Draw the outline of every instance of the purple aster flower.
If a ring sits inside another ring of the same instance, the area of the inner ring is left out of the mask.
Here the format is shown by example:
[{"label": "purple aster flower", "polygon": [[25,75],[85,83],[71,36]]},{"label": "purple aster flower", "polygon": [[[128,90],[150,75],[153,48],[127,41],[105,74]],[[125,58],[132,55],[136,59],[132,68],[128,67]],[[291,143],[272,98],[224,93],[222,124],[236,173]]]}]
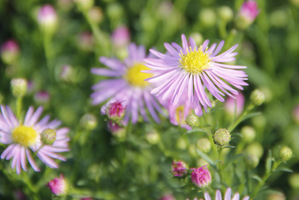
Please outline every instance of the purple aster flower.
[{"label": "purple aster flower", "polygon": [[111,69],[97,68],[92,68],[91,73],[102,76],[111,77],[111,78],[101,81],[92,87],[94,93],[90,96],[93,100],[93,104],[99,104],[109,99],[110,100],[105,107],[111,102],[118,100],[122,102],[126,106],[124,120],[125,125],[130,119],[133,123],[137,122],[139,114],[140,114],[146,122],[148,118],[145,108],[147,108],[150,114],[156,122],[159,122],[159,118],[156,111],[161,112],[161,108],[155,96],[151,95],[152,85],[146,81],[143,81],[147,78],[152,77],[152,74],[144,73],[141,71],[145,70],[149,70],[149,68],[145,66],[143,61],[146,56],[145,48],[142,46],[137,47],[134,43],[128,46],[129,56],[125,59],[123,63],[114,58],[100,57],[100,62]]},{"label": "purple aster flower", "polygon": [[189,38],[189,44],[184,34],[182,36],[182,47],[175,43],[170,44],[166,43],[164,45],[167,50],[168,51],[164,54],[152,49],[149,51],[159,58],[149,58],[145,59],[146,65],[153,70],[143,71],[149,73],[154,73],[153,77],[147,78],[148,82],[157,84],[157,86],[150,92],[163,100],[167,99],[171,99],[171,104],[178,105],[182,97],[187,96],[188,100],[196,105],[194,109],[198,112],[201,110],[201,104],[205,109],[212,106],[207,94],[205,90],[207,89],[214,97],[223,102],[225,94],[232,97],[238,94],[236,89],[243,89],[242,86],[246,86],[247,74],[240,69],[247,68],[244,66],[223,64],[226,62],[234,61],[237,53],[233,51],[238,47],[235,45],[225,52],[220,54],[219,53],[225,42],[221,41],[218,46],[215,43],[208,47],[209,40],[205,40],[201,47],[197,47],[192,37]]},{"label": "purple aster flower", "polygon": [[[32,167],[35,171],[39,171],[39,168],[35,162],[31,154],[31,151],[35,153],[39,159],[43,161],[47,165],[52,168],[58,168],[58,165],[54,162],[53,158],[65,161],[65,158],[57,153],[69,151],[68,144],[69,138],[66,136],[70,129],[66,128],[57,128],[60,126],[61,122],[57,120],[49,121],[50,117],[47,115],[40,120],[39,119],[44,108],[40,107],[35,111],[34,111],[33,107],[29,107],[23,122],[18,121],[16,117],[13,113],[9,106],[5,106],[1,105],[0,122],[0,142],[4,144],[9,144],[9,146],[5,149],[1,155],[1,159],[5,159],[7,160],[12,159],[11,167],[16,168],[16,172],[19,174],[21,170],[21,166],[24,171],[27,171],[26,162],[26,158]],[[42,131],[49,128],[56,129],[56,138],[55,142],[51,145],[46,145],[41,142],[41,135]]]},{"label": "purple aster flower", "polygon": [[[224,200],[238,200],[240,199],[240,195],[237,193],[232,197],[234,198],[231,198],[231,188],[228,188],[225,193]],[[222,198],[220,190],[217,190],[215,196],[215,200],[222,200]],[[206,191],[204,194],[205,200],[212,200],[212,199],[208,193]],[[243,200],[249,200],[249,197],[247,196],[242,199]]]}]

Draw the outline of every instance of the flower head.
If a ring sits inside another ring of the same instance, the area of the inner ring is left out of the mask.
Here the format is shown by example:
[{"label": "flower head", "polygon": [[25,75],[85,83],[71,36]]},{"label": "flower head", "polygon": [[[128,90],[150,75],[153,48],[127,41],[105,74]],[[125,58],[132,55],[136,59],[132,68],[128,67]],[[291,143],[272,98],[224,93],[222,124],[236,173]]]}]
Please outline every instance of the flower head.
[{"label": "flower head", "polygon": [[3,44],[1,46],[1,57],[4,63],[9,64],[10,64],[14,61],[15,61],[19,54],[19,46],[17,42],[15,40],[11,39],[9,40],[8,40]]},{"label": "flower head", "polygon": [[42,30],[46,31],[44,32],[52,33],[56,28],[57,23],[58,21],[55,9],[50,5],[44,5],[39,9],[37,17],[37,20]]},{"label": "flower head", "polygon": [[192,171],[191,176],[192,181],[196,186],[200,187],[204,187],[208,185],[211,181],[211,175],[209,171],[206,167],[207,166],[203,166],[203,167],[196,168],[192,168],[190,169],[194,171]]},{"label": "flower head", "polygon": [[168,51],[164,54],[152,49],[150,51],[158,58],[145,58],[146,66],[152,69],[145,72],[154,73],[153,77],[147,78],[148,82],[158,84],[151,92],[163,100],[170,99],[171,104],[178,105],[182,97],[187,96],[187,98],[194,106],[195,111],[200,112],[202,106],[205,108],[213,106],[212,105],[205,90],[207,89],[214,97],[223,102],[225,94],[229,96],[234,96],[238,94],[238,91],[234,88],[243,89],[243,86],[248,85],[245,81],[247,78],[246,72],[239,70],[247,67],[243,66],[223,64],[225,62],[229,62],[235,60],[236,52],[232,52],[236,49],[237,45],[235,45],[225,52],[219,55],[218,54],[224,45],[223,41],[218,44],[220,45],[212,44],[209,49],[208,45],[209,41],[207,40],[198,48],[191,36],[188,42],[184,34],[182,36],[182,47],[175,43],[170,44],[166,43],[164,45],[167,50]]},{"label": "flower head", "polygon": [[147,108],[150,114],[156,122],[159,122],[159,118],[156,112],[162,112],[161,108],[154,96],[149,93],[153,85],[143,80],[152,76],[152,75],[147,73],[143,73],[142,70],[148,70],[149,68],[145,66],[143,61],[146,55],[144,46],[136,46],[135,44],[131,44],[128,48],[129,52],[129,56],[125,59],[123,63],[114,58],[101,57],[99,61],[111,69],[97,68],[92,68],[91,73],[102,76],[111,77],[109,79],[101,81],[92,87],[94,93],[90,96],[93,100],[93,104],[100,104],[106,100],[111,99],[104,107],[107,107],[111,101],[119,100],[126,106],[125,111],[124,121],[125,125],[130,119],[133,123],[137,123],[139,112],[144,120],[148,121],[148,116],[145,108]]},{"label": "flower head", "polygon": [[247,0],[249,1],[244,2],[241,7],[238,14],[236,24],[239,29],[245,29],[250,25],[251,25],[259,13],[258,5],[257,5],[256,1],[252,0]]},{"label": "flower head", "polygon": [[[26,162],[27,158],[32,167],[35,171],[39,171],[39,168],[32,157],[31,152],[34,152],[40,160],[41,160],[47,165],[52,168],[58,168],[58,165],[54,162],[53,158],[58,159],[64,161],[66,158],[56,153],[61,152],[69,151],[67,142],[69,141],[67,134],[70,130],[67,128],[57,128],[60,126],[61,122],[57,120],[49,121],[50,117],[48,115],[44,117],[39,121],[43,108],[39,107],[35,112],[33,107],[29,107],[24,120],[22,122],[18,121],[16,117],[13,113],[11,109],[7,106],[6,107],[1,105],[0,122],[0,142],[3,144],[9,144],[9,146],[5,149],[1,155],[1,159],[5,159],[7,160],[12,159],[11,167],[16,169],[18,175],[21,171],[21,167],[25,171],[27,171]],[[49,128],[56,130],[56,139],[52,145],[42,144],[41,134],[44,130]]]},{"label": "flower head", "polygon": [[11,82],[11,87],[13,96],[18,97],[22,97],[26,94],[27,90],[27,86],[28,84],[26,79],[22,78],[15,78],[17,79],[12,79]]},{"label": "flower head", "polygon": [[[224,200],[239,200],[240,198],[240,196],[237,192],[233,197],[232,199],[231,196],[231,188],[228,188],[225,193]],[[217,190],[215,196],[215,200],[222,200],[222,198],[220,190]],[[206,191],[204,194],[205,200],[212,200],[210,196]],[[243,200],[249,200],[249,197],[247,196],[242,199]]]},{"label": "flower head", "polygon": [[125,26],[120,26],[116,28],[112,34],[111,38],[112,40],[113,45],[116,47],[123,47],[129,44],[130,40],[130,33],[127,27]]},{"label": "flower head", "polygon": [[187,171],[187,167],[186,163],[182,161],[178,161],[178,162],[173,161],[172,166],[172,171],[173,175],[177,177],[181,177],[185,175],[186,175]]},{"label": "flower head", "polygon": [[236,114],[237,116],[241,114],[243,110],[244,106],[244,95],[241,93],[240,93],[233,98],[229,96],[227,100],[226,99],[225,105],[224,107],[226,112],[231,116],[234,116],[236,112]]},{"label": "flower head", "polygon": [[63,176],[63,174],[62,176],[61,174],[59,178],[55,178],[48,183],[47,186],[51,191],[51,192],[57,196],[65,194],[67,189],[67,184]]},{"label": "flower head", "polygon": [[122,102],[116,100],[115,102],[111,102],[107,107],[106,110],[106,114],[108,117],[110,119],[114,121],[118,121],[122,119],[125,113],[125,107],[122,103]]}]

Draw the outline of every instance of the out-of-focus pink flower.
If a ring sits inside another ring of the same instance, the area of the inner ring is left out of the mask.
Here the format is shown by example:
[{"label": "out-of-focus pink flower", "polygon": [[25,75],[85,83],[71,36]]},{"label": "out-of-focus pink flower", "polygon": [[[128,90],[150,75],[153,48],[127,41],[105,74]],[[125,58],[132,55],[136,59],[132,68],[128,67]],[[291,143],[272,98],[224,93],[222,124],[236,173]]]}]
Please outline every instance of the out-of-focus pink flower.
[{"label": "out-of-focus pink flower", "polygon": [[232,116],[236,113],[237,116],[242,113],[244,106],[244,96],[243,94],[239,92],[238,95],[235,96],[235,98],[229,97],[228,98],[225,103],[225,110],[228,114]]},{"label": "out-of-focus pink flower", "polygon": [[61,67],[60,76],[61,79],[65,81],[70,81],[72,79],[73,71],[71,66],[69,65],[65,65]]},{"label": "out-of-focus pink flower", "polygon": [[177,177],[181,177],[185,175],[186,175],[187,171],[187,167],[186,163],[182,161],[178,161],[178,162],[173,161],[172,166],[172,171],[173,175]]},{"label": "out-of-focus pink flower", "polygon": [[117,125],[119,124],[110,120],[108,122],[108,129],[114,134],[118,132],[118,131],[122,129],[121,126]]},{"label": "out-of-focus pink flower", "polygon": [[92,51],[94,47],[95,42],[92,33],[88,32],[84,32],[80,34],[79,33],[78,40],[78,45],[82,50],[87,51]]},{"label": "out-of-focus pink flower", "polygon": [[192,168],[190,169],[194,171],[192,171],[191,176],[192,181],[196,186],[200,187],[204,187],[208,185],[211,181],[211,176],[209,170],[205,167],[207,166],[203,166],[203,167],[196,168]]},{"label": "out-of-focus pink flower", "polygon": [[44,91],[40,91],[36,93],[34,97],[34,99],[37,103],[41,104],[45,104],[49,102],[50,98],[50,96],[48,92]]},{"label": "out-of-focus pink flower", "polygon": [[47,186],[51,191],[53,193],[58,196],[61,195],[65,194],[67,189],[67,184],[63,176],[64,175],[62,175],[61,174],[59,178],[55,178],[48,183]]},{"label": "out-of-focus pink flower", "polygon": [[175,200],[175,197],[173,195],[169,194],[166,194],[162,196],[159,200]]},{"label": "out-of-focus pink flower", "polygon": [[258,5],[257,5],[256,1],[252,0],[247,0],[249,1],[244,2],[241,7],[238,14],[237,21],[237,26],[242,29],[248,28],[247,27],[251,24],[252,24],[255,19],[259,13]]},{"label": "out-of-focus pink flower", "polygon": [[294,120],[297,121],[295,122],[299,124],[299,105],[298,105],[294,108],[293,114]]},{"label": "out-of-focus pink flower", "polygon": [[47,5],[42,6],[38,11],[37,20],[42,29],[46,32],[52,32],[55,30],[57,23],[57,17],[55,9],[50,5],[47,4]]},{"label": "out-of-focus pink flower", "polygon": [[80,200],[93,200],[93,198],[89,197],[83,197],[85,198],[80,198]]},{"label": "out-of-focus pink flower", "polygon": [[1,57],[4,63],[9,64],[10,64],[18,57],[19,53],[19,46],[17,42],[15,40],[11,39],[9,40],[8,40],[4,43],[1,46]]},{"label": "out-of-focus pink flower", "polygon": [[118,48],[127,46],[129,44],[130,40],[130,33],[127,27],[125,26],[120,26],[116,28],[112,34],[111,38],[112,40],[113,45]]}]

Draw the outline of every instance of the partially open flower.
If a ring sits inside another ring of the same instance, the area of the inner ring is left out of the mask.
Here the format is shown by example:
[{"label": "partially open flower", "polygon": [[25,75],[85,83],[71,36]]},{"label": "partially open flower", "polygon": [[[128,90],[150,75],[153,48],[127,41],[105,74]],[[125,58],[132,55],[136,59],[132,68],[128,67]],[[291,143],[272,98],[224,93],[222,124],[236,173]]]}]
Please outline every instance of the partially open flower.
[{"label": "partially open flower", "polygon": [[238,28],[242,29],[246,29],[249,25],[251,25],[259,13],[258,7],[257,3],[253,0],[249,0],[245,2],[244,2],[241,7],[237,17],[237,24],[236,24]]},{"label": "partially open flower", "polygon": [[197,186],[200,187],[204,187],[210,184],[211,182],[211,175],[209,171],[206,166],[202,166],[204,167],[194,168],[190,169],[193,170],[191,174],[191,178],[193,183]]},{"label": "partially open flower", "polygon": [[64,175],[60,175],[60,177],[59,178],[55,178],[48,183],[47,186],[51,191],[51,192],[57,196],[59,196],[65,194],[66,194],[67,186],[67,184],[63,176]]},{"label": "partially open flower", "polygon": [[178,162],[173,161],[172,167],[172,171],[173,175],[177,177],[181,177],[187,174],[187,167],[186,163],[182,161],[178,161]]},{"label": "partially open flower", "polygon": [[117,100],[113,102],[112,102],[107,106],[106,110],[106,114],[110,120],[114,121],[118,121],[122,119],[124,117],[125,111],[126,106],[121,102]]}]

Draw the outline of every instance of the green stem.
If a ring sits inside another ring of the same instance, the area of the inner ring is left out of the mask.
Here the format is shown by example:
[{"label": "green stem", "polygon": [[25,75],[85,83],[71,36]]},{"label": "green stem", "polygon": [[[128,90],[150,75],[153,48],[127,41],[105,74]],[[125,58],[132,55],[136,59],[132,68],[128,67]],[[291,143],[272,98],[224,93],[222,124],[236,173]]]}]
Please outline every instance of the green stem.
[{"label": "green stem", "polygon": [[48,69],[48,73],[50,81],[53,81],[54,79],[54,70],[51,62],[52,60],[52,55],[51,44],[50,46],[51,42],[51,38],[52,36],[48,33],[44,33],[43,38],[43,43],[45,54],[46,60],[46,64]]},{"label": "green stem", "polygon": [[231,132],[235,129],[238,124],[242,122],[244,118],[254,107],[254,105],[253,104],[249,104],[245,111],[229,126],[228,131]]},{"label": "green stem", "polygon": [[17,119],[19,119],[20,121],[21,117],[22,107],[22,103],[23,97],[17,97],[16,106],[17,115]]}]

